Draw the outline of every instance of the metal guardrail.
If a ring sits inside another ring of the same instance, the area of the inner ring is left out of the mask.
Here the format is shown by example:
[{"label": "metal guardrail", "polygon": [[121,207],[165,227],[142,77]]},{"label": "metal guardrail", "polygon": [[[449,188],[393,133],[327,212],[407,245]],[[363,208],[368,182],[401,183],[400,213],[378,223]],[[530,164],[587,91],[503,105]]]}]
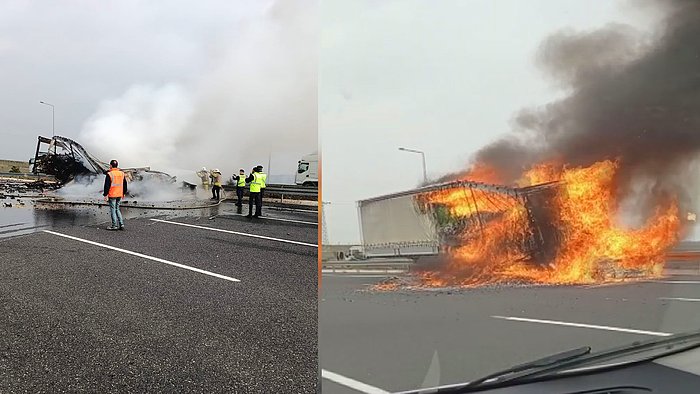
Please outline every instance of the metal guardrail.
[{"label": "metal guardrail", "polygon": [[326,272],[339,272],[337,273],[359,271],[375,272],[396,273],[407,272],[416,264],[412,261],[406,260],[399,261],[377,262],[357,260],[359,261],[328,261],[322,262],[322,269]]},{"label": "metal guardrail", "polygon": [[0,176],[11,177],[23,177],[36,176],[35,174],[31,173],[25,173],[7,172],[0,172]]},{"label": "metal guardrail", "polygon": [[24,173],[4,172],[0,172],[0,177],[14,178],[29,179],[40,179],[55,180],[55,176],[44,174]]},{"label": "metal guardrail", "polygon": [[[296,185],[272,184],[268,184],[265,190],[265,195],[280,195],[283,199],[285,196],[292,197],[313,197],[309,199],[314,199],[318,197],[318,187],[311,187]],[[227,191],[235,191],[236,187],[233,185],[224,185],[223,189]],[[246,186],[246,194],[248,188]]]}]

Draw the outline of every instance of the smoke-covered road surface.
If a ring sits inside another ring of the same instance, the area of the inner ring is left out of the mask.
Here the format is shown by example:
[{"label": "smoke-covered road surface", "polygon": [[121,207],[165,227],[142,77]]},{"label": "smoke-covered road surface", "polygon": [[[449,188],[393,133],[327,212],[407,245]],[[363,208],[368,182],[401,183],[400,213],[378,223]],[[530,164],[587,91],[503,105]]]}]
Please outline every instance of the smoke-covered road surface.
[{"label": "smoke-covered road surface", "polygon": [[[663,281],[594,287],[587,286],[481,289],[453,292],[371,292],[363,290],[384,278],[372,275],[323,274],[322,299],[319,305],[319,339],[321,367],[331,379],[322,379],[323,393],[392,392],[468,381],[505,368],[551,354],[587,345],[596,351],[641,340],[700,328],[700,301],[700,280],[700,276],[672,276]],[[354,380],[339,385],[337,375]],[[361,384],[368,385],[374,389],[362,389]]]},{"label": "smoke-covered road surface", "polygon": [[[0,302],[4,316],[0,323],[0,392],[72,391],[119,392],[316,392],[317,380],[317,248],[235,234],[244,233],[317,244],[316,225],[274,220],[252,221],[235,215],[213,218],[161,218],[169,222],[140,219],[127,220],[125,232],[105,232],[104,225],[54,226],[51,231],[73,238],[42,232],[0,240]],[[315,222],[315,214],[270,213],[279,218]],[[240,280],[236,282],[207,274],[212,273]],[[179,226],[168,222],[184,223],[207,228]]]}]

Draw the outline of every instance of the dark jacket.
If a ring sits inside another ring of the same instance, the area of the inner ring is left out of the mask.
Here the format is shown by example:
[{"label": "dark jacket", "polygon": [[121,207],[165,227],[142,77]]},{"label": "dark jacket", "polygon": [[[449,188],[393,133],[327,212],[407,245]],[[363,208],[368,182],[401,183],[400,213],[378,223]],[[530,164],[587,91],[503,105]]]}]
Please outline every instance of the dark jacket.
[{"label": "dark jacket", "polygon": [[[110,187],[111,185],[111,179],[108,173],[104,174],[106,176],[104,184],[103,192],[103,196],[108,196]],[[127,184],[126,177],[124,177],[123,186],[123,190],[125,196],[127,193]]]}]

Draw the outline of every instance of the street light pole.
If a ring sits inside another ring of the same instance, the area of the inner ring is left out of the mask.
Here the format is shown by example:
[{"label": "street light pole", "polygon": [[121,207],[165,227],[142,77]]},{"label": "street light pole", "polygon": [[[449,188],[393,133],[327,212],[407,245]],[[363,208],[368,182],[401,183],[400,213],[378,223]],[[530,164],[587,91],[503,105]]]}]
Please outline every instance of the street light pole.
[{"label": "street light pole", "polygon": [[40,101],[41,104],[47,105],[51,107],[52,109],[52,137],[55,137],[55,109],[54,105],[43,101]]},{"label": "street light pole", "polygon": [[426,168],[425,153],[422,151],[401,147],[397,148],[401,151],[405,151],[408,152],[421,154],[423,171],[424,182],[427,183],[427,173]]}]

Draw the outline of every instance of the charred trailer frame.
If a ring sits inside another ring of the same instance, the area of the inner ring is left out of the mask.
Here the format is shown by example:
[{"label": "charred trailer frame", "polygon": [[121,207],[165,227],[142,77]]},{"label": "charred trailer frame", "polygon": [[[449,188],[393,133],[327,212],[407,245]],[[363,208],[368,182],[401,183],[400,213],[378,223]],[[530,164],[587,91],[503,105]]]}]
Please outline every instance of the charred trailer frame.
[{"label": "charred trailer frame", "polygon": [[[432,216],[441,249],[446,250],[463,245],[469,242],[478,242],[480,237],[484,237],[483,229],[489,222],[498,218],[514,205],[519,205],[525,217],[523,219],[527,224],[527,228],[513,228],[509,244],[503,247],[517,247],[530,263],[542,266],[551,265],[561,242],[562,234],[555,222],[554,202],[560,183],[556,182],[521,188],[467,181],[455,181],[421,188],[415,197],[416,204],[420,212]],[[470,208],[471,214],[463,217],[453,216],[445,205],[429,201],[430,194],[442,191],[460,191],[464,193],[463,200]],[[488,205],[488,209],[479,209],[476,194],[478,194],[482,203]]]},{"label": "charred trailer frame", "polygon": [[[32,164],[32,172],[35,174],[45,174],[55,176],[58,181],[62,183],[66,183],[80,175],[91,175],[102,174],[106,172],[108,168],[107,164],[100,161],[92,157],[80,144],[66,137],[56,136],[49,138],[39,135],[34,159],[29,162]],[[48,145],[47,149],[42,151],[42,145]]]},{"label": "charred trailer frame", "polygon": [[563,237],[561,229],[555,222],[556,219],[554,203],[557,194],[561,185],[558,181],[546,184],[537,185],[519,189],[518,193],[521,198],[527,212],[529,226],[531,233],[529,238],[531,243],[529,248],[531,257],[534,261],[543,264],[551,265],[555,258]]}]

